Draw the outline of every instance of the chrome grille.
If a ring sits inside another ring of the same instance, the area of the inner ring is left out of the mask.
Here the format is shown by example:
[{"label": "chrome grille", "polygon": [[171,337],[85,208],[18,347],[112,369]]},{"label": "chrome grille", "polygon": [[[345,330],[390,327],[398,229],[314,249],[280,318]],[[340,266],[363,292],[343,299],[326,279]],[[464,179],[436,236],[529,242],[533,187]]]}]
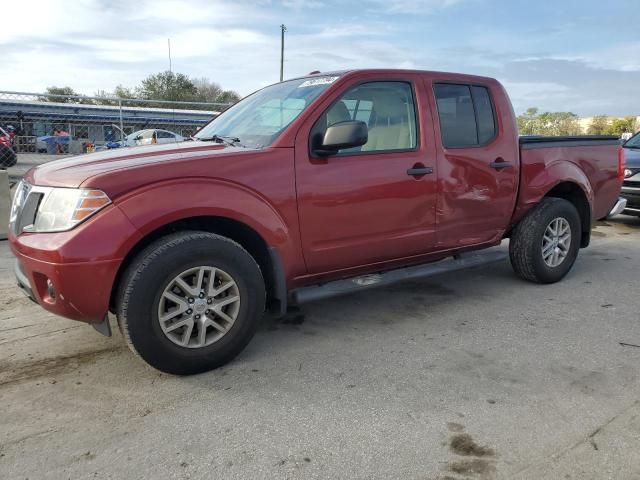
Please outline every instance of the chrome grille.
[{"label": "chrome grille", "polygon": [[43,196],[42,192],[34,191],[33,187],[22,180],[17,187],[12,204],[10,219],[10,229],[16,236],[23,232],[24,228],[34,223],[39,205]]}]

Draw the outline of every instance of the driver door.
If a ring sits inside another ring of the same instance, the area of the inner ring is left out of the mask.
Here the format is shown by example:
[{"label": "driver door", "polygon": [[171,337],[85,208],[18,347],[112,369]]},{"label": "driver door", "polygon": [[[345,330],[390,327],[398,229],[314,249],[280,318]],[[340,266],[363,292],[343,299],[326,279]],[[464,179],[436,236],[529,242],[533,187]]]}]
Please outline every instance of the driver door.
[{"label": "driver door", "polygon": [[[435,243],[436,159],[427,99],[418,76],[397,74],[375,81],[354,81],[326,101],[301,129],[296,141],[296,177],[302,246],[309,273],[320,273],[398,259],[429,252]],[[361,120],[368,124],[369,140],[364,146],[341,151],[333,156],[321,157],[313,153],[313,143],[322,138],[328,126],[345,120]],[[410,173],[422,167],[421,176]]]}]

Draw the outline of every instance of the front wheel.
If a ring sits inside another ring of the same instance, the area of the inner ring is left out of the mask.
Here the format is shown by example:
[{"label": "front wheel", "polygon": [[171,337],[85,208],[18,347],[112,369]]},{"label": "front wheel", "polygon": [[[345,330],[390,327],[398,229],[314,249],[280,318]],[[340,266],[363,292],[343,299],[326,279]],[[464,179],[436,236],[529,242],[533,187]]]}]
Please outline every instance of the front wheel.
[{"label": "front wheel", "polygon": [[152,366],[164,372],[181,375],[193,374],[213,369],[230,361],[245,347],[252,337],[264,310],[265,292],[263,277],[259,267],[251,255],[238,244],[224,237],[206,232],[181,232],[160,239],[141,252],[123,275],[117,305],[117,315],[120,328],[130,348]]},{"label": "front wheel", "polygon": [[577,258],[581,236],[581,223],[579,214],[573,204],[564,199],[548,197],[544,199],[519,222],[512,234],[509,247],[511,263],[515,271],[521,278],[538,283],[554,283],[560,280],[569,272]]}]

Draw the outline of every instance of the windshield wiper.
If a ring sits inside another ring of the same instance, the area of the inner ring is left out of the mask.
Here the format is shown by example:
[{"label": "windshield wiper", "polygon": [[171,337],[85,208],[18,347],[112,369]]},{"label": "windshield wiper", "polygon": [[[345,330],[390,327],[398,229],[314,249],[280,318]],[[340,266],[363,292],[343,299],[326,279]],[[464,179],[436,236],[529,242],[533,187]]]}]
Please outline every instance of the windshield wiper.
[{"label": "windshield wiper", "polygon": [[640,149],[640,146],[624,145],[623,148],[638,149]]},{"label": "windshield wiper", "polygon": [[236,145],[241,146],[239,137],[220,135],[215,134],[210,137],[204,137],[206,138],[198,137],[194,137],[201,141],[212,141],[218,143],[224,143],[231,146],[235,146]]}]

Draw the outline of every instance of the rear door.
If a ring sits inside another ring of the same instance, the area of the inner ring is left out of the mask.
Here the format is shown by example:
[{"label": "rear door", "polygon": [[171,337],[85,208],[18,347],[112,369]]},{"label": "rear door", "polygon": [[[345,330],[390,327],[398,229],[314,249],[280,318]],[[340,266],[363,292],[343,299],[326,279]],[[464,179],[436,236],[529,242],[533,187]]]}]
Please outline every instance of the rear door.
[{"label": "rear door", "polygon": [[503,123],[502,118],[512,118],[512,113],[504,111],[506,107],[504,102],[495,102],[499,94],[504,101],[504,93],[499,85],[492,88],[485,84],[440,82],[436,80],[427,82],[432,95],[431,100],[438,117],[436,136],[439,144],[437,165],[439,174],[437,218],[437,249],[462,247],[487,242],[501,237],[512,216],[517,192],[518,168],[518,144],[514,127]]},{"label": "rear door", "polygon": [[[391,74],[380,79],[354,80],[340,89],[320,106],[302,127],[296,138],[296,177],[302,246],[309,273],[319,273],[359,266],[425,253],[432,249],[435,239],[436,172],[433,133],[424,86],[416,74]],[[328,157],[314,156],[310,145],[318,138],[322,139],[328,125],[353,119],[367,122],[369,130],[369,141],[362,147],[342,151],[336,155]],[[414,167],[427,169],[428,173],[412,174]]]}]

